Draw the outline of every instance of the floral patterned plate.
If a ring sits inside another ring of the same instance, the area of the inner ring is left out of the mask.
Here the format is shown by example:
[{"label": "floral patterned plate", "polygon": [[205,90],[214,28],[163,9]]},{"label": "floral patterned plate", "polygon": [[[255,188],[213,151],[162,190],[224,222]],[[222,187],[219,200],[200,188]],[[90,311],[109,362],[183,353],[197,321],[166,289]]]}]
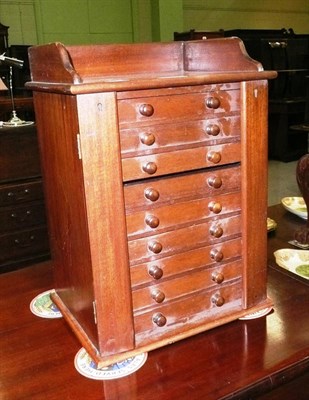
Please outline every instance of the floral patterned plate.
[{"label": "floral patterned plate", "polygon": [[303,198],[301,197],[286,197],[280,200],[284,208],[290,212],[306,220],[308,216],[307,212],[307,208]]},{"label": "floral patterned plate", "polygon": [[306,279],[309,279],[309,250],[284,249],[281,249],[274,252],[275,259],[277,264],[281,267]]}]

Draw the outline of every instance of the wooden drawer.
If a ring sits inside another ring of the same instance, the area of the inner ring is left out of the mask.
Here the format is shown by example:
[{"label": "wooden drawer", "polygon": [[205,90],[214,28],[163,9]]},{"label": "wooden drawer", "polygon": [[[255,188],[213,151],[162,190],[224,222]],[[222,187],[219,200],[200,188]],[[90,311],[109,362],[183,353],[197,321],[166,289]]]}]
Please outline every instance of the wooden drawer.
[{"label": "wooden drawer", "polygon": [[223,241],[219,243],[197,248],[183,253],[182,252],[174,255],[156,259],[156,260],[135,265],[130,268],[131,278],[131,284],[133,288],[138,286],[162,281],[178,274],[182,274],[196,269],[203,268],[207,265],[210,268],[216,267],[219,272],[221,271],[220,267],[224,268],[225,263],[241,258],[242,250],[242,245],[240,237],[232,240]]},{"label": "wooden drawer", "polygon": [[3,235],[0,235],[0,246],[1,250],[0,255],[0,264],[10,261],[24,260],[28,258],[36,257],[40,254],[47,254],[49,251],[49,247],[47,230],[45,226]]},{"label": "wooden drawer", "polygon": [[240,134],[240,116],[231,116],[233,117],[212,118],[200,121],[186,121],[180,124],[171,123],[167,124],[162,124],[137,128],[124,129],[120,130],[121,150],[122,157],[136,157],[134,156],[160,152],[169,150],[192,147],[199,147],[202,145],[210,145],[223,142],[239,140]]},{"label": "wooden drawer", "polygon": [[[151,310],[144,313],[137,312],[134,317],[135,335],[136,343],[138,346],[147,344],[159,339],[167,338],[170,336],[174,336],[183,331],[185,325],[187,330],[195,327],[200,326],[204,323],[209,323],[219,318],[230,315],[233,312],[242,310],[242,289],[241,280],[231,283],[210,290],[206,290],[198,292],[177,301],[171,302],[155,307]],[[219,299],[223,299],[224,304],[221,306],[216,305]],[[158,326],[155,322],[163,324],[162,326]]]},{"label": "wooden drawer", "polygon": [[219,288],[220,285],[224,282],[228,282],[240,277],[242,270],[240,261],[219,267],[199,269],[186,274],[178,276],[171,280],[166,280],[159,283],[150,285],[146,287],[134,290],[132,291],[133,305],[134,312],[143,312],[148,308],[154,309],[154,307],[160,307],[170,301],[173,301],[179,299],[184,296],[215,287]]},{"label": "wooden drawer", "polygon": [[125,184],[124,187],[125,205],[127,214],[135,210],[142,210],[160,207],[165,204],[172,204],[192,199],[207,197],[211,195],[219,195],[223,193],[228,193],[240,190],[240,165],[234,165],[234,166],[214,168],[215,169],[195,172],[194,173],[178,175],[174,177],[156,178],[142,182]]},{"label": "wooden drawer", "polygon": [[21,184],[17,184],[3,185],[0,188],[0,206],[4,206],[28,202],[36,200],[43,199],[43,192],[41,179],[29,182]]},{"label": "wooden drawer", "polygon": [[210,221],[195,224],[184,228],[178,229],[144,238],[132,240],[128,242],[129,256],[130,264],[133,265],[149,261],[153,261],[159,258],[205,246],[219,242],[223,240],[232,239],[233,237],[240,236],[241,230],[241,217],[237,214],[227,218],[215,217]]},{"label": "wooden drawer", "polygon": [[45,208],[43,203],[32,203],[26,205],[0,208],[0,233],[20,230],[28,228],[34,226],[38,225],[42,225],[46,223],[45,212]]},{"label": "wooden drawer", "polygon": [[230,90],[222,91],[218,90],[216,91],[211,91],[172,95],[134,98],[130,99],[118,100],[118,112],[120,127],[130,127],[131,124],[142,124],[146,125],[156,123],[167,123],[185,120],[200,120],[223,113],[226,115],[240,111],[240,94],[239,90]]},{"label": "wooden drawer", "polygon": [[122,159],[123,180],[126,182],[132,180],[149,178],[150,177],[195,170],[238,162],[240,161],[240,142],[232,143],[188,149],[173,151],[164,153],[154,154],[132,158],[126,158]]},{"label": "wooden drawer", "polygon": [[239,191],[238,193],[223,194],[216,196],[214,195],[207,198],[199,199],[167,205],[155,209],[142,211],[127,215],[126,218],[127,232],[129,240],[135,239],[141,236],[153,235],[171,229],[176,225],[179,227],[190,225],[197,222],[201,223],[207,219],[211,218],[218,215],[223,215],[234,212],[239,212],[241,208],[241,195]]}]

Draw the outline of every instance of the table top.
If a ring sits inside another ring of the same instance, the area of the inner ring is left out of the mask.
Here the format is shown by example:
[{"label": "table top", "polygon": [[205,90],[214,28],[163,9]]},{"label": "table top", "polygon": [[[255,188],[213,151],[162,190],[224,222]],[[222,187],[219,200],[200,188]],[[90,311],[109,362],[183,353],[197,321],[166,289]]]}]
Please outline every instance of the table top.
[{"label": "table top", "polygon": [[309,293],[308,286],[300,281],[291,277],[273,265],[273,250],[285,246],[286,237],[300,224],[305,222],[295,216],[289,215],[280,205],[269,208],[269,216],[277,221],[278,227],[269,239],[269,257],[268,294],[274,302],[274,310],[266,316],[259,319],[233,322],[151,352],[144,366],[132,375],[119,379],[107,381],[92,380],[79,374],[74,367],[74,357],[80,349],[79,343],[63,319],[43,319],[32,314],[29,309],[30,302],[36,295],[52,288],[52,264],[48,262],[0,275],[0,343],[2,359],[0,365],[0,373],[1,379],[0,396],[2,400],[22,399],[43,400],[89,399],[94,400],[122,400],[221,399],[247,399],[270,390],[309,370]]}]

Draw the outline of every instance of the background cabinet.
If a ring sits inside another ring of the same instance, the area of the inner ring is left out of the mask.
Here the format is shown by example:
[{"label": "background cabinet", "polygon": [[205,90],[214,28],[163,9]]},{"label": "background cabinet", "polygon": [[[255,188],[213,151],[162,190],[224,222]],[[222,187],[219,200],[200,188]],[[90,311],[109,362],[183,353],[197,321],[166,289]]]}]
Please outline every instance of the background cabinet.
[{"label": "background cabinet", "polygon": [[38,145],[35,125],[18,127],[0,127],[0,273],[15,268],[49,258],[49,248],[41,174]]}]

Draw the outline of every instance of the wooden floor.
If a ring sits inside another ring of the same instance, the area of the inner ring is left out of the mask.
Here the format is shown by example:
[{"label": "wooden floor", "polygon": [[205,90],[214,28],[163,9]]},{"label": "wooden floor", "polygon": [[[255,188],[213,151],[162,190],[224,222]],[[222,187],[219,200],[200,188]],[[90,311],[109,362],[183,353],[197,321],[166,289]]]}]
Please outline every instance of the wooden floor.
[{"label": "wooden floor", "polygon": [[[0,275],[0,344],[1,352],[0,375],[0,400],[84,400],[183,400],[253,399],[266,400],[308,400],[309,385],[309,286],[274,267],[272,250],[281,243],[275,232],[270,239],[269,264],[273,266],[269,270],[268,292],[275,304],[273,313],[255,320],[234,322],[149,353],[146,364],[137,372],[125,378],[109,381],[96,381],[84,377],[77,372],[74,366],[74,357],[81,347],[63,319],[49,320],[34,316],[29,309],[30,302],[38,294],[53,287],[51,263],[45,263]],[[300,222],[276,207],[271,215],[283,221],[277,235],[288,235],[287,227],[294,229]]]}]

